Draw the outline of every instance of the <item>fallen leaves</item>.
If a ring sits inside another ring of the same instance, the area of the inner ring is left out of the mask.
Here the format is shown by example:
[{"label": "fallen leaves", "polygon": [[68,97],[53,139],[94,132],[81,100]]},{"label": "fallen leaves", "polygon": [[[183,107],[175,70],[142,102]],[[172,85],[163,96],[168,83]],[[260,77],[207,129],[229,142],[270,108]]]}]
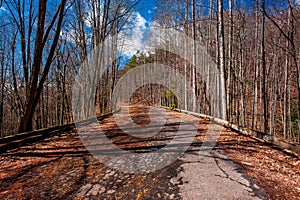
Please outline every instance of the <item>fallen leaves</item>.
[{"label": "fallen leaves", "polygon": [[144,189],[138,193],[136,200],[139,200],[143,199],[143,196],[148,193],[149,190],[148,189]]},{"label": "fallen leaves", "polygon": [[[99,185],[103,186],[104,190],[101,194],[96,191],[97,195],[90,198],[106,199],[140,199],[159,198],[166,199],[168,194],[178,194],[177,188],[169,185],[169,178],[177,175],[177,170],[179,163],[175,163],[165,168],[146,175],[126,174],[119,173],[104,179],[108,168],[91,156],[82,143],[77,135],[70,137],[66,134],[62,133],[61,135],[52,137],[40,142],[7,152],[6,154],[0,154],[0,199],[82,199],[89,198],[86,193],[78,195],[81,187],[88,183],[92,186]],[[117,127],[112,117],[108,118],[100,125],[110,134],[112,142],[117,141],[121,141],[120,147],[141,147],[149,145],[144,141],[138,141],[134,138],[116,134]],[[132,113],[133,117],[136,121],[141,120],[147,122],[147,110],[143,110],[143,113],[138,113],[141,109],[136,109],[136,115]],[[160,197],[156,196],[160,193]]]},{"label": "fallen leaves", "polygon": [[[218,143],[227,153],[230,158],[241,165],[249,176],[253,177],[260,182],[261,186],[271,195],[272,199],[300,199],[299,191],[300,179],[300,162],[299,158],[293,157],[282,151],[273,148],[253,139],[228,131],[224,131],[219,139]],[[240,143],[227,142],[231,140],[238,140]]]}]

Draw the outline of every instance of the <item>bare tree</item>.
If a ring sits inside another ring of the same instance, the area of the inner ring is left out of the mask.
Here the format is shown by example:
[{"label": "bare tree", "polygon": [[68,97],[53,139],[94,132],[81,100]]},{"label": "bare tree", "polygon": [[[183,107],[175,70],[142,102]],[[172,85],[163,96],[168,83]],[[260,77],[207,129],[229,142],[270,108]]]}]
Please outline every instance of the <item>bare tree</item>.
[{"label": "bare tree", "polygon": [[[62,27],[63,19],[65,10],[66,0],[62,0],[57,8],[56,12],[46,30],[45,28],[47,7],[47,0],[40,0],[38,7],[38,17],[36,34],[35,39],[35,46],[33,56],[33,61],[31,69],[27,95],[26,96],[26,101],[24,115],[21,119],[20,123],[19,132],[23,132],[32,130],[32,126],[34,111],[38,103],[41,93],[43,90],[44,83],[48,75],[57,44],[60,36],[60,32]],[[55,25],[56,23],[55,35],[52,41],[51,48],[46,60],[45,65],[42,61],[43,53],[46,43],[49,38],[51,31]],[[40,73],[43,73],[40,79]],[[40,68],[44,65],[43,69]]]},{"label": "bare tree", "polygon": [[225,71],[225,54],[224,35],[224,27],[223,8],[223,0],[218,0],[218,54],[219,60],[218,58],[219,65],[218,65],[220,72],[220,110],[220,116],[222,119],[226,119],[227,118],[227,114],[226,109],[227,109],[226,96],[226,83],[225,76],[226,78]]}]

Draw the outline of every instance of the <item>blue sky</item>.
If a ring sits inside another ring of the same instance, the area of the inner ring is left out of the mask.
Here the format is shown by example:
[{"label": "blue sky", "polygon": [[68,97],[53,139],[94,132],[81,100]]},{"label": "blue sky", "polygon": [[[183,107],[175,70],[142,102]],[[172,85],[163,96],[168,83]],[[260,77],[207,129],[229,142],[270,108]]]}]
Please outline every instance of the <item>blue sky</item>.
[{"label": "blue sky", "polygon": [[[124,52],[123,56],[125,56],[125,60],[124,61],[131,58],[137,51],[143,51],[143,47],[145,47],[144,42],[146,40],[145,33],[147,33],[147,29],[149,26],[154,16],[156,7],[156,0],[140,0],[139,4],[134,8],[132,16],[130,20],[131,20],[132,25],[127,27],[127,30],[122,34],[126,34],[127,37],[125,37],[127,41],[128,45],[124,48]],[[6,9],[3,7],[0,8],[0,13],[6,12]]]},{"label": "blue sky", "polygon": [[155,10],[157,6],[157,1],[155,0],[141,0],[141,1],[137,7],[136,9],[142,16],[143,17],[149,22],[152,21]]}]

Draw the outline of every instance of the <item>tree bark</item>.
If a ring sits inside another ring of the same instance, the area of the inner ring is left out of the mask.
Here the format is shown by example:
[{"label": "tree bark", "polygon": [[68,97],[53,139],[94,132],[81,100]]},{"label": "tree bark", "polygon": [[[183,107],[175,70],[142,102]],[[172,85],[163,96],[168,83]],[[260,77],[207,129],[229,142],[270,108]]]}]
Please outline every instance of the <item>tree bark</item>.
[{"label": "tree bark", "polygon": [[[58,9],[59,9],[59,16],[56,29],[55,34],[47,60],[40,81],[39,80],[40,71],[41,71],[43,51],[45,43],[43,42],[48,39],[44,37],[45,33],[47,38],[47,31],[45,32],[45,22],[47,7],[47,0],[40,0],[39,3],[38,19],[38,23],[36,35],[34,56],[32,68],[31,73],[31,77],[29,85],[30,87],[27,97],[24,116],[21,119],[19,128],[19,132],[25,132],[30,131],[33,129],[32,125],[34,112],[40,97],[41,91],[42,93],[44,83],[48,75],[54,54],[59,38],[63,20],[66,0],[62,0],[60,5]],[[46,30],[50,30],[54,25],[52,22],[51,26]],[[52,21],[56,21],[55,17]]]},{"label": "tree bark", "polygon": [[[265,132],[265,134],[268,130],[268,116],[267,97],[267,86],[266,62],[265,42],[265,16],[263,13],[262,18],[262,40],[261,44],[262,62],[262,88],[264,113],[264,123],[263,132]],[[262,0],[262,9],[265,10],[265,0]]]},{"label": "tree bark", "polygon": [[220,75],[219,73],[220,79],[219,83],[220,91],[220,100],[221,98],[220,105],[220,116],[221,118],[226,120],[227,118],[227,113],[226,108],[227,110],[226,97],[226,83],[225,76],[226,78],[225,71],[225,54],[224,35],[224,28],[223,9],[223,0],[218,0],[218,27],[219,31],[218,36],[218,41],[219,61],[219,69]]}]

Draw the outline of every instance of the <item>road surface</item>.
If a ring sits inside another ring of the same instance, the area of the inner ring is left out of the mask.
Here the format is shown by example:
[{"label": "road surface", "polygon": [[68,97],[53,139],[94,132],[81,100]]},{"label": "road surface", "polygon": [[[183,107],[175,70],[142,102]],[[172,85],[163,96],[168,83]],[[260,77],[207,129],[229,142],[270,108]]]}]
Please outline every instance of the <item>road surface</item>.
[{"label": "road surface", "polygon": [[[7,199],[185,199],[189,200],[208,199],[270,199],[269,195],[262,189],[256,181],[245,174],[240,166],[229,159],[220,147],[215,147],[210,151],[204,150],[213,146],[212,142],[208,147],[202,146],[210,126],[209,122],[183,114],[164,110],[160,108],[136,107],[125,107],[123,111],[96,124],[89,124],[82,132],[78,131],[79,136],[73,133],[67,133],[2,154],[0,158],[0,199]],[[117,155],[113,148],[107,147],[106,142],[110,143],[129,154]],[[108,140],[99,144],[99,139],[105,136]],[[111,163],[104,159],[109,159],[109,155],[115,158]],[[101,128],[103,132],[100,138],[96,135]],[[211,126],[216,128],[216,136],[221,127]],[[138,160],[134,156],[131,160],[130,154],[138,155]],[[154,152],[164,149],[159,155]],[[171,142],[179,135],[175,143]],[[153,131],[160,131],[152,135]],[[180,155],[174,159],[170,157]],[[184,154],[179,151],[186,150]]]}]

